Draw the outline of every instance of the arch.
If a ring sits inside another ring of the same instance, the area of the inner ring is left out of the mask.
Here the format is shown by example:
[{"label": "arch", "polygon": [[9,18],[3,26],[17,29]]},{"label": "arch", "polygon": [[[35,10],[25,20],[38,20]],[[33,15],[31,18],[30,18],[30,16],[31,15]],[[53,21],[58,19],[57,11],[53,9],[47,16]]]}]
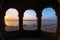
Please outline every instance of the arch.
[{"label": "arch", "polygon": [[14,8],[10,8],[6,11],[5,15],[6,14],[4,19],[5,21],[5,31],[10,31],[19,30],[19,24],[18,11]]},{"label": "arch", "polygon": [[57,16],[55,15],[56,13],[55,9],[51,7],[47,7],[42,10],[42,15],[41,24],[42,22],[41,27],[42,25],[41,30],[44,31],[55,33],[57,29]]},{"label": "arch", "polygon": [[23,29],[26,30],[36,30],[37,28],[37,21],[36,14],[35,10],[31,9],[27,9],[29,10],[25,10],[23,20]]}]

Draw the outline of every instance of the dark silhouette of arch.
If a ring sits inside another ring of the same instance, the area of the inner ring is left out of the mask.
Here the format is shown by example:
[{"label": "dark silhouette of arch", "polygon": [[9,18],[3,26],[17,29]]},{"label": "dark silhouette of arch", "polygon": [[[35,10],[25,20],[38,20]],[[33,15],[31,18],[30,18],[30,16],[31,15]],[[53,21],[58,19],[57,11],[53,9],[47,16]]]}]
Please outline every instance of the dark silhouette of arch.
[{"label": "dark silhouette of arch", "polygon": [[[2,0],[0,3],[0,26],[2,37],[1,35],[2,38],[0,39],[5,40],[10,39],[12,37],[13,38],[19,36],[17,37],[22,37],[22,36],[26,37],[26,36],[30,37],[31,35],[35,37],[37,37],[39,36],[39,38],[42,37],[41,39],[43,40],[47,39],[45,40],[58,40],[58,38],[60,34],[60,3],[59,5],[58,0]],[[51,8],[55,9],[57,18],[57,28],[56,33],[52,33],[54,34],[47,32],[41,31],[41,23],[42,13],[41,12],[43,8],[47,8],[45,7],[53,7]],[[17,9],[19,13],[18,12],[19,22],[19,30],[14,31],[10,32],[6,32],[4,26],[5,26],[5,22],[4,19],[6,10],[10,8],[16,8]],[[24,15],[23,14],[26,9],[34,9],[36,11],[37,23],[37,30],[35,31],[27,31],[25,30],[24,32],[23,27],[23,17]],[[37,35],[38,36],[36,36],[36,35]]]}]

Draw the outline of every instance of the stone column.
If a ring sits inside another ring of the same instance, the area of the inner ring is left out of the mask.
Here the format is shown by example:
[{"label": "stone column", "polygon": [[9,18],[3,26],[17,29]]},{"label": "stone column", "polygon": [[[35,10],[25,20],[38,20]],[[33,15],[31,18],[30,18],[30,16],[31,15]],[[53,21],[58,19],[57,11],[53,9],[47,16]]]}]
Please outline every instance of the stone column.
[{"label": "stone column", "polygon": [[18,14],[19,18],[19,31],[22,32],[23,30],[23,15],[24,11],[22,10],[20,11],[19,12],[19,16]]},{"label": "stone column", "polygon": [[4,21],[5,15],[5,10],[1,9],[0,12],[0,32],[2,40],[4,39],[5,40],[6,36],[5,27],[5,19]]},{"label": "stone column", "polygon": [[59,40],[58,39],[60,35],[60,10],[58,10],[56,15],[57,17],[57,28],[55,36],[55,40]]},{"label": "stone column", "polygon": [[41,17],[42,15],[40,10],[37,10],[37,29],[40,33],[41,31]]}]

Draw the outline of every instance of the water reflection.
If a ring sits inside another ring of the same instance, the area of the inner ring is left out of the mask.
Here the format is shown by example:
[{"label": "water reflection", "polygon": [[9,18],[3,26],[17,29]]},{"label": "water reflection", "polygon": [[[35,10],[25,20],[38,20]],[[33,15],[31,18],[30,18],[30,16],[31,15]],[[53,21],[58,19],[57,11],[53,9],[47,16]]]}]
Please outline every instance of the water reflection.
[{"label": "water reflection", "polygon": [[18,26],[19,22],[20,21],[8,21],[6,20],[5,22],[7,26]]}]

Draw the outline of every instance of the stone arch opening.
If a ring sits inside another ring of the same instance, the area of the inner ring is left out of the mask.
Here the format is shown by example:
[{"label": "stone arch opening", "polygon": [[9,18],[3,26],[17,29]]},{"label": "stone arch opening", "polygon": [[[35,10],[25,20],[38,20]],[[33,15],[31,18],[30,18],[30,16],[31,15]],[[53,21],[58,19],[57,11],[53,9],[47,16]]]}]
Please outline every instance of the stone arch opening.
[{"label": "stone arch opening", "polygon": [[41,29],[43,31],[54,33],[56,32],[57,28],[57,18],[55,9],[54,9],[51,7],[46,7],[48,8],[45,8],[42,10],[42,14],[41,25],[42,26]]},{"label": "stone arch opening", "polygon": [[25,10],[23,20],[23,29],[26,30],[33,30],[31,31],[37,30],[37,20],[36,15],[36,11],[32,9],[27,9],[29,10]]},{"label": "stone arch opening", "polygon": [[5,23],[5,31],[12,31],[19,30],[19,24],[18,11],[14,8],[10,8],[6,11],[4,19]]}]

